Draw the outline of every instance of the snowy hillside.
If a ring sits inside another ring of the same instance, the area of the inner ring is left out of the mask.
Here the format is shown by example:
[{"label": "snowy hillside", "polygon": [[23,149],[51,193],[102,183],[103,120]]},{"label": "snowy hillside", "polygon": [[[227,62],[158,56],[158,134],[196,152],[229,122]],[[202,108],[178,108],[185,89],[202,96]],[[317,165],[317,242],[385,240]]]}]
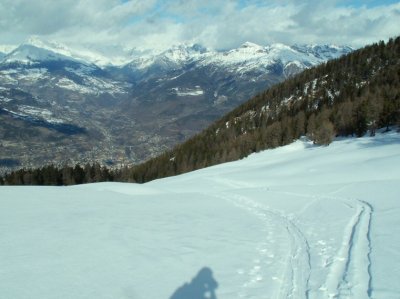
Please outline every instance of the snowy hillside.
[{"label": "snowy hillside", "polygon": [[396,299],[400,297],[400,287],[397,281],[400,276],[400,220],[398,216],[400,209],[400,134],[392,132],[373,137],[337,140],[328,147],[318,147],[303,139],[287,146],[254,154],[243,160],[141,185],[106,183],[68,187],[0,187],[0,289],[2,298],[87,298],[188,299],[181,294],[190,294],[191,298],[213,298],[205,295],[215,292],[218,299],[247,298],[308,298],[312,299],[333,298],[375,298]]}]

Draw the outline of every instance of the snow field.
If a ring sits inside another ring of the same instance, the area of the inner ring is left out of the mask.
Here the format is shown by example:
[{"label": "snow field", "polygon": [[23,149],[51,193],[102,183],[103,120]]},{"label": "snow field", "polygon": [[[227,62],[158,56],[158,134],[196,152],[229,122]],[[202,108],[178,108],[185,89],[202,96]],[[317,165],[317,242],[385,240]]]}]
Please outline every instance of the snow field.
[{"label": "snow field", "polygon": [[328,147],[316,147],[304,139],[284,147],[252,155],[245,159],[170,178],[154,181],[143,185],[105,183],[66,187],[0,187],[0,283],[2,298],[168,298],[185,283],[190,283],[202,267],[210,267],[219,286],[216,290],[218,299],[247,298],[300,299],[343,298],[400,298],[400,287],[397,280],[400,275],[400,201],[400,134],[391,132],[369,138],[337,140]]}]

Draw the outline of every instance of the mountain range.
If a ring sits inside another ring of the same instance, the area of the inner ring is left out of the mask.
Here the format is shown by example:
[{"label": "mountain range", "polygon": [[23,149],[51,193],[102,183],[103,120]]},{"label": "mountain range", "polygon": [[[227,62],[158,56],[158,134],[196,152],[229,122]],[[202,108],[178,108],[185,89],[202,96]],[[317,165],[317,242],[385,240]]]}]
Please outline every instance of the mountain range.
[{"label": "mountain range", "polygon": [[48,163],[67,164],[94,162],[114,167],[138,163],[156,155],[189,138],[229,111],[261,91],[298,73],[303,70],[341,56],[352,51],[351,47],[326,45],[298,45],[290,46],[279,44],[263,46],[248,42],[235,49],[225,50],[212,50],[196,44],[182,44],[163,51],[132,49],[127,50],[112,46],[108,49],[75,49],[56,43],[33,38],[17,47],[0,46],[0,55],[0,164],[3,172],[18,167],[37,167]]}]

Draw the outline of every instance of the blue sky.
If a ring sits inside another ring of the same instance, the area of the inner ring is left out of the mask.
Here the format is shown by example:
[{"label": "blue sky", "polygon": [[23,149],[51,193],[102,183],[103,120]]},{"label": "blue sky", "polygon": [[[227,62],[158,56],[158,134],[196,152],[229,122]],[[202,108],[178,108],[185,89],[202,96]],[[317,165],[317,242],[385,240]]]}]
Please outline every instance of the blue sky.
[{"label": "blue sky", "polygon": [[340,2],[341,5],[352,6],[359,7],[364,6],[371,7],[384,6],[397,3],[400,1],[390,0],[363,0],[365,1],[360,0],[344,1],[346,0]]},{"label": "blue sky", "polygon": [[244,42],[249,41],[260,44],[281,43],[291,44],[298,43],[326,43],[345,44],[357,47],[373,42],[395,36],[400,35],[400,1],[386,0],[347,1],[343,0],[309,0],[305,1],[291,0],[116,0],[59,0],[55,1],[41,0],[0,0],[0,44],[18,44],[33,35],[67,44],[83,44],[97,46],[121,45],[125,47],[154,48],[166,48],[178,43],[199,43],[210,48],[223,49],[236,47]]}]

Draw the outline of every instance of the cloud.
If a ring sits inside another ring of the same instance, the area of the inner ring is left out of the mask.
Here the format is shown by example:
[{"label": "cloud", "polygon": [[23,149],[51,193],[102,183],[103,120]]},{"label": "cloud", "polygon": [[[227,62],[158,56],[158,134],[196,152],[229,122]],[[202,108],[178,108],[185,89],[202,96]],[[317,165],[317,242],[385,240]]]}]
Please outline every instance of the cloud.
[{"label": "cloud", "polygon": [[36,35],[41,36],[52,36],[59,37],[63,39],[72,39],[75,35],[79,37],[81,31],[97,35],[101,30],[100,37],[108,31],[112,32],[125,27],[131,18],[137,17],[141,16],[154,7],[156,1],[150,0],[143,1],[135,0],[124,2],[117,0],[59,0],[55,1],[41,0],[29,1],[31,0],[2,0],[0,3],[0,31],[3,36],[15,36],[17,40],[22,36]]},{"label": "cloud", "polygon": [[359,7],[338,5],[337,1],[303,1],[300,5],[298,1],[272,1],[268,4],[249,4],[241,7],[229,5],[218,15],[204,17],[199,22],[194,21],[185,31],[189,37],[193,31],[192,36],[214,47],[229,48],[237,45],[247,40],[256,42],[261,44],[279,42],[291,44],[296,43],[327,43],[348,44],[357,47],[375,41],[400,34],[400,3],[370,8],[363,6]]},{"label": "cloud", "polygon": [[248,40],[261,44],[280,42],[288,44],[299,43],[329,43],[346,44],[358,47],[368,43],[398,35],[400,26],[400,1],[391,3],[372,1],[347,1],[329,0],[325,1],[265,0],[151,0],[59,0],[55,1],[41,0],[0,0],[0,43],[19,43],[31,35],[35,35],[67,43],[82,43],[102,45],[119,44],[131,47],[163,48],[182,42],[196,42],[212,48],[233,48]]}]

